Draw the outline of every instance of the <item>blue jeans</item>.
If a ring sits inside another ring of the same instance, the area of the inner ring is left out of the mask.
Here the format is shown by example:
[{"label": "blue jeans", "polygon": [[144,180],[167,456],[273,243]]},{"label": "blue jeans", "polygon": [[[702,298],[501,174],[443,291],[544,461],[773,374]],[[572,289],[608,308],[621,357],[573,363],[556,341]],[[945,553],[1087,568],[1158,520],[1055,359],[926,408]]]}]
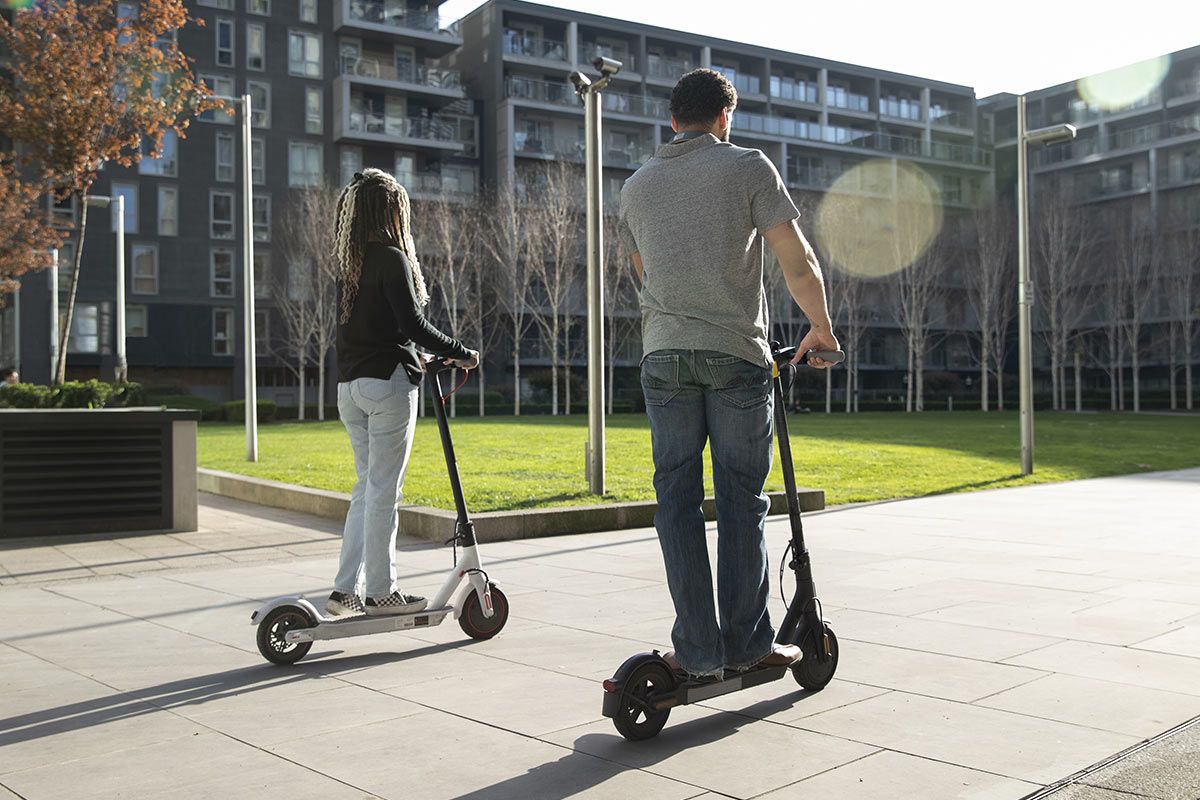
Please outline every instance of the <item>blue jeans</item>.
[{"label": "blue jeans", "polygon": [[[679,664],[692,675],[719,675],[724,669],[750,666],[770,653],[774,636],[767,609],[769,590],[764,525],[770,502],[762,490],[772,463],[773,403],[771,370],[717,351],[659,350],[644,356],[641,379],[650,424],[658,506],[655,520],[676,615],[671,637]],[[707,439],[711,444],[718,532],[717,609],[713,601],[712,579],[703,512],[703,452]]]},{"label": "blue jeans", "polygon": [[344,528],[339,567],[334,584],[334,590],[350,594],[356,593],[361,577],[366,597],[382,598],[396,590],[395,542],[398,524],[397,506],[402,500],[402,484],[411,449],[418,406],[417,389],[399,366],[389,379],[361,378],[338,384],[338,411],[351,440],[357,478]]}]

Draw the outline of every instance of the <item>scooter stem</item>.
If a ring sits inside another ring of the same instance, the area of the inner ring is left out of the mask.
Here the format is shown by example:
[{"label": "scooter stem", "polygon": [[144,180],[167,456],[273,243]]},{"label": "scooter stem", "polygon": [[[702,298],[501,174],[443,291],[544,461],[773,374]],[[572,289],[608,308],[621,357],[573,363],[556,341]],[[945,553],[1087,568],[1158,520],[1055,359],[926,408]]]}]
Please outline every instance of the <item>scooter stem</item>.
[{"label": "scooter stem", "polygon": [[449,429],[440,379],[440,371],[431,367],[425,372],[428,386],[434,397],[434,408],[447,467],[448,474],[455,503],[457,515],[456,535],[460,538],[462,545],[467,546],[475,544],[474,535],[467,510],[452,440]]}]

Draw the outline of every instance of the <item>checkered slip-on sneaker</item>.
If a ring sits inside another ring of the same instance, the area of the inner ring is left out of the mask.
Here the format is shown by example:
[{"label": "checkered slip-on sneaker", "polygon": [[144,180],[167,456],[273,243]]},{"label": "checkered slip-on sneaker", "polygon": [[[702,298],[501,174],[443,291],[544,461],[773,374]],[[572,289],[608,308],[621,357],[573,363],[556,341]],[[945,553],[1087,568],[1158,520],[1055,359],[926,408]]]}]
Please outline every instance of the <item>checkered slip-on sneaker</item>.
[{"label": "checkered slip-on sneaker", "polygon": [[333,591],[326,604],[326,611],[333,616],[347,616],[360,614],[364,613],[364,604],[356,594],[349,594]]},{"label": "checkered slip-on sneaker", "polygon": [[427,604],[427,600],[421,597],[394,592],[384,598],[374,598],[368,597],[365,602],[365,610],[367,615],[381,615],[414,613],[423,610]]}]

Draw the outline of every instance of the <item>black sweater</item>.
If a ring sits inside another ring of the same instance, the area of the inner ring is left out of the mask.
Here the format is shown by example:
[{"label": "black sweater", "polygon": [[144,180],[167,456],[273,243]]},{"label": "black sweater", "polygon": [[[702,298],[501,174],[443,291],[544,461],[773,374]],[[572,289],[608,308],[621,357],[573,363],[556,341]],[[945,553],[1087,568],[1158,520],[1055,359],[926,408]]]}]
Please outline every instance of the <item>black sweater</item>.
[{"label": "black sweater", "polygon": [[[399,248],[371,241],[365,250],[358,290],[349,321],[338,326],[336,344],[338,369],[342,383],[364,377],[389,379],[398,365],[402,364],[412,384],[419,384],[424,371],[416,349],[417,345],[435,355],[454,358],[467,358],[468,350],[462,343],[436,329],[426,318],[416,300],[416,292],[409,260]],[[340,303],[342,288],[339,284],[338,298]]]}]

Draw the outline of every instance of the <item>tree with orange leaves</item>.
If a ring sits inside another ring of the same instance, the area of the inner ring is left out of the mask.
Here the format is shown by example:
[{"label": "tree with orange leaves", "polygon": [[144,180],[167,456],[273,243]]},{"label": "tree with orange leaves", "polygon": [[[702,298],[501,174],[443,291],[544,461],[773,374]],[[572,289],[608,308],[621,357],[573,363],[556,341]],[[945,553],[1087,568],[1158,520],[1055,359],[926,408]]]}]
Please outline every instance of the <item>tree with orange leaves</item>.
[{"label": "tree with orange leaves", "polygon": [[[16,144],[12,157],[21,168],[36,176],[41,188],[61,199],[73,195],[81,201],[74,267],[59,341],[67,341],[77,292],[87,219],[87,204],[82,200],[105,162],[128,167],[141,159],[143,140],[150,142],[151,156],[156,158],[167,128],[183,138],[191,116],[224,107],[193,74],[191,64],[174,42],[174,33],[189,23],[204,24],[187,13],[182,0],[141,0],[132,16],[121,13],[130,6],[111,2],[58,1],[19,11],[11,24],[0,17],[0,46],[9,52],[8,74],[0,75],[0,132]],[[54,381],[59,384],[65,379],[66,347],[61,348]]]},{"label": "tree with orange leaves", "polygon": [[19,284],[14,279],[27,272],[47,268],[51,263],[50,250],[61,243],[62,236],[49,222],[40,200],[40,190],[21,181],[10,164],[0,164],[0,307],[5,306],[5,295],[17,290]]}]

